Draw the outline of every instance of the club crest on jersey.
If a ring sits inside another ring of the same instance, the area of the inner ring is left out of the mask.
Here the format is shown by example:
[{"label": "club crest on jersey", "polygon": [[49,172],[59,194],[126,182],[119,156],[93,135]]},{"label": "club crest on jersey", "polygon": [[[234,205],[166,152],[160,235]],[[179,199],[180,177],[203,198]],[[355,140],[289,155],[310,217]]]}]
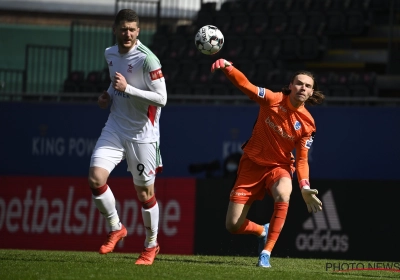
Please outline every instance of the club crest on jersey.
[{"label": "club crest on jersey", "polygon": [[258,87],[258,95],[260,98],[264,98],[265,94],[265,89],[260,87]]},{"label": "club crest on jersey", "polygon": [[108,64],[109,66],[113,66],[113,64],[111,60]]},{"label": "club crest on jersey", "polygon": [[132,73],[133,65],[132,64],[128,64],[128,67],[127,72]]},{"label": "club crest on jersey", "polygon": [[296,120],[295,125],[294,123],[294,127],[296,131],[300,129],[301,127],[301,126],[300,122]]},{"label": "club crest on jersey", "polygon": [[156,70],[149,72],[151,80],[153,81],[159,79],[163,78],[164,77],[162,72],[161,69],[156,69]]}]

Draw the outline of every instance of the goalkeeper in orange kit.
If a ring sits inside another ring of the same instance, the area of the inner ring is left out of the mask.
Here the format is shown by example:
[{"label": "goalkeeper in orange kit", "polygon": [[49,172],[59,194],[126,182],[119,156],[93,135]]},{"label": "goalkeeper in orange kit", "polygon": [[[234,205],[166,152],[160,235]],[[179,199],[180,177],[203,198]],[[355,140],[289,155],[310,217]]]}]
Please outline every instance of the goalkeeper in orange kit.
[{"label": "goalkeeper in orange kit", "polygon": [[[279,92],[273,92],[265,88],[253,85],[245,76],[229,62],[224,59],[219,59],[212,64],[211,71],[221,70],[233,84],[250,98],[259,104],[259,113],[250,138],[243,146],[243,154],[240,161],[234,186],[230,194],[230,199],[226,219],[226,229],[233,234],[253,234],[259,237],[259,257],[257,266],[264,267],[270,267],[270,255],[283,227],[287,214],[292,187],[292,177],[295,169],[294,162],[296,162],[296,170],[302,195],[309,212],[322,211],[322,203],[316,196],[319,191],[310,188],[309,177],[308,152],[313,142],[316,129],[314,120],[304,104],[320,104],[325,97],[318,89],[312,73],[305,71],[296,72],[292,78],[288,87]],[[265,225],[259,225],[245,218],[254,200],[263,200],[266,192],[274,199],[274,211],[269,223]],[[291,152],[296,149],[296,161],[295,161]]]}]

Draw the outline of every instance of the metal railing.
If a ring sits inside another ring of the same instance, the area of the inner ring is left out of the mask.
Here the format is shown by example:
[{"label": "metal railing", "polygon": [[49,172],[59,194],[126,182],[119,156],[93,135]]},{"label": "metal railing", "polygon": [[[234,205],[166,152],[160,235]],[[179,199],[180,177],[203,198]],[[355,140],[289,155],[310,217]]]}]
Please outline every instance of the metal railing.
[{"label": "metal railing", "polygon": [[25,72],[24,70],[8,69],[6,69],[0,68],[0,96],[1,96],[3,92],[11,93],[12,94],[21,93],[23,90],[23,84],[24,80]]},{"label": "metal railing", "polygon": [[62,85],[69,72],[69,65],[68,61],[70,56],[70,48],[68,47],[42,45],[27,45],[25,51],[25,67],[22,91],[24,93],[58,93],[62,91]]},{"label": "metal railing", "polygon": [[104,52],[106,48],[113,45],[114,39],[112,32],[112,23],[109,24],[77,21],[73,21],[70,30],[70,42],[71,54],[69,57],[68,66],[69,72],[78,70],[87,73],[91,71],[99,71],[107,66],[104,57]]}]

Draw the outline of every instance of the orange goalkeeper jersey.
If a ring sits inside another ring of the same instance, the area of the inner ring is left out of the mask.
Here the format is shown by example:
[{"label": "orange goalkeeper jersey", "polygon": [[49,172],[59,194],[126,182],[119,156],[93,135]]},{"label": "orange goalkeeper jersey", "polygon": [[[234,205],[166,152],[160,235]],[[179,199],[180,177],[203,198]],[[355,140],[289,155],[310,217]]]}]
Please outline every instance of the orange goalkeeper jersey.
[{"label": "orange goalkeeper jersey", "polygon": [[243,150],[255,163],[265,166],[273,166],[288,165],[292,164],[291,153],[296,148],[296,167],[298,180],[309,179],[308,152],[311,146],[316,129],[314,120],[308,110],[303,106],[296,108],[290,103],[289,97],[281,92],[273,92],[267,89],[253,85],[239,70],[233,67],[230,72],[224,71],[229,80],[252,100],[256,101],[260,106],[258,116],[252,132],[252,136],[247,142]]}]

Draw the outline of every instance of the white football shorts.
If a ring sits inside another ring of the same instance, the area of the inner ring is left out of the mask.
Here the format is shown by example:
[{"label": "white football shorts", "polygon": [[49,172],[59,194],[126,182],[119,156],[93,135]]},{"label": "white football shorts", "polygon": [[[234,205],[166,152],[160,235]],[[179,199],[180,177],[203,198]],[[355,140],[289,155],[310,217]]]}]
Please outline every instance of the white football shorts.
[{"label": "white football shorts", "polygon": [[128,169],[132,174],[134,183],[137,186],[148,186],[154,183],[156,174],[162,170],[162,163],[159,146],[158,142],[148,143],[139,143],[120,137],[117,133],[108,131],[103,129],[94,149],[91,158],[90,167],[100,167],[106,169],[111,173],[115,166],[125,159],[127,161]]}]

